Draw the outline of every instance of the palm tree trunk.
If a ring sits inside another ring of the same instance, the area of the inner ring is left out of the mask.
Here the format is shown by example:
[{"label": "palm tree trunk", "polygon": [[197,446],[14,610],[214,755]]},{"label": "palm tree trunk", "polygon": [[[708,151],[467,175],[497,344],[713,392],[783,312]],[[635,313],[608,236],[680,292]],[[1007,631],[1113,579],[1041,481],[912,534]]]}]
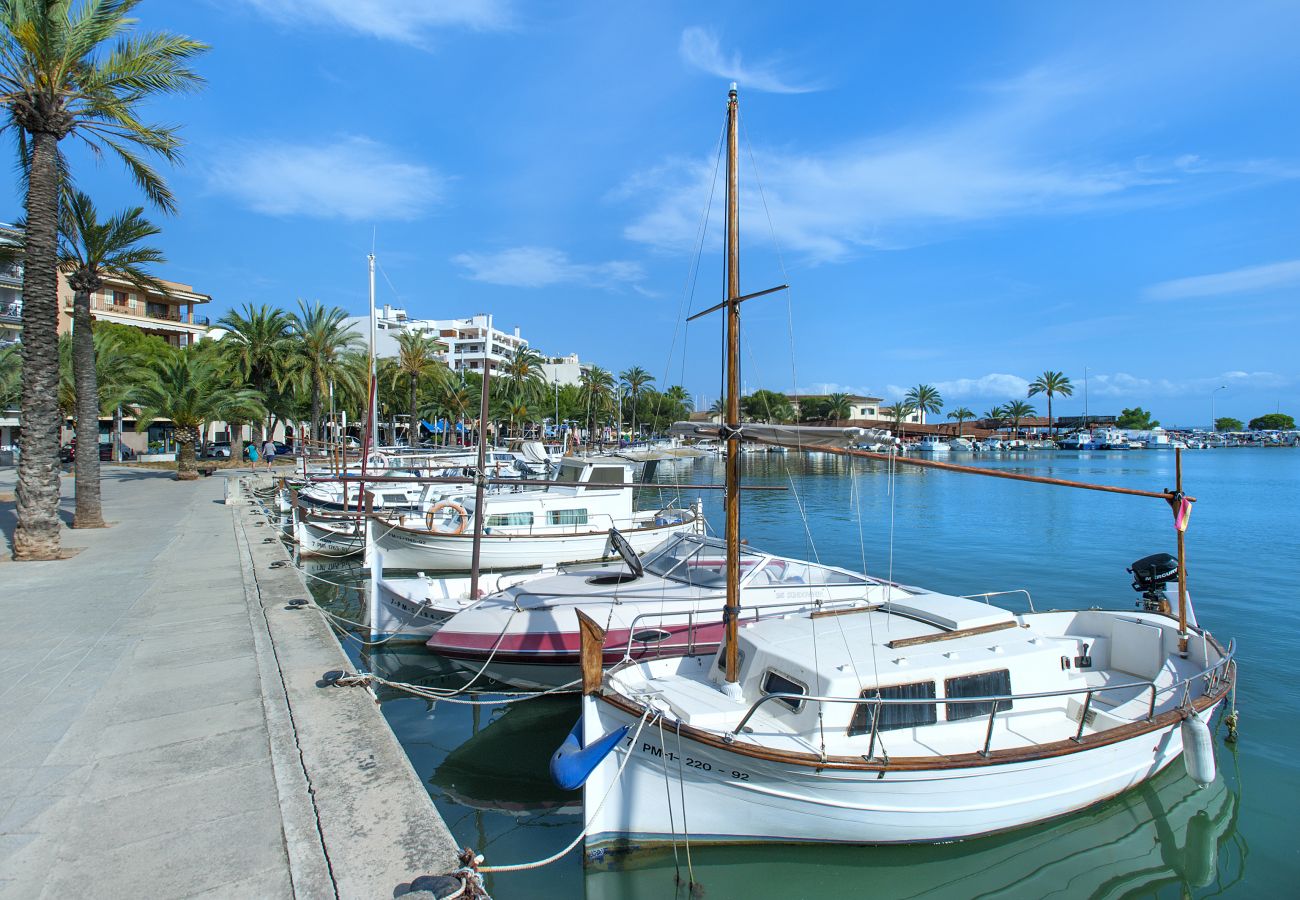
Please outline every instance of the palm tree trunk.
[{"label": "palm tree trunk", "polygon": [[322,437],[320,427],[321,405],[321,392],[318,385],[313,378],[312,387],[312,398],[310,416],[310,440],[316,442],[322,441]]},{"label": "palm tree trunk", "polygon": [[1049,436],[1054,436],[1053,418],[1052,409],[1052,393],[1048,392],[1047,396],[1049,419]]},{"label": "palm tree trunk", "polygon": [[409,416],[408,441],[412,449],[417,445],[420,432],[418,413],[418,381],[413,374],[410,379]]},{"label": "palm tree trunk", "polygon": [[58,201],[57,140],[53,134],[33,133],[26,205],[25,263],[23,283],[22,384],[20,454],[16,492],[17,522],[13,540],[13,558],[20,560],[58,559],[60,555],[60,524],[58,513],[60,491],[58,390],[59,386],[58,352],[57,239]]},{"label": "palm tree trunk", "polygon": [[73,360],[78,448],[74,461],[75,473],[75,510],[73,527],[80,528],[104,527],[101,500],[99,445],[99,403],[95,353],[89,291],[79,290],[74,294],[73,331]]},{"label": "palm tree trunk", "polygon": [[[179,448],[177,459],[177,480],[195,480],[198,476],[195,452],[195,447],[197,439],[197,430],[194,426],[178,427],[174,430],[174,436]],[[234,451],[232,446],[232,456]]]}]

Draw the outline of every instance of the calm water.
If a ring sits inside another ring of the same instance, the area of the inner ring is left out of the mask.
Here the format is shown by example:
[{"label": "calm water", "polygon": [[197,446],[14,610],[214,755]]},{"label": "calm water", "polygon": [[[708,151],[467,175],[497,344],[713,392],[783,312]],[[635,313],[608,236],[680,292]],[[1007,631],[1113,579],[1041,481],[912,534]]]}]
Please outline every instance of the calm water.
[{"label": "calm water", "polygon": [[[1229,746],[1216,731],[1220,778],[1202,791],[1175,765],[1147,786],[1077,816],[1000,836],[939,846],[883,848],[691,848],[691,867],[707,898],[1077,897],[1294,895],[1300,860],[1295,837],[1300,786],[1298,707],[1293,689],[1300,671],[1294,606],[1300,549],[1291,520],[1300,506],[1300,453],[1293,450],[1192,451],[1184,455],[1185,490],[1198,498],[1187,539],[1190,589],[1201,621],[1221,638],[1239,641],[1241,741]],[[755,546],[854,568],[954,593],[1028,589],[1038,608],[1134,605],[1125,566],[1144,555],[1175,549],[1171,513],[1164,502],[901,467],[892,481],[881,464],[819,456],[746,454],[745,483],[785,485],[790,491],[745,495],[743,533]],[[456,838],[500,865],[544,858],[571,841],[581,828],[580,794],[557,791],[548,781],[547,760],[577,717],[577,701],[559,696],[506,707],[474,708],[397,696],[383,698],[383,710]],[[687,868],[684,850],[636,858],[616,871],[584,871],[578,851],[541,871],[493,877],[488,886],[495,897],[686,898],[674,874]],[[1128,453],[1018,454],[978,460],[981,466],[1155,490],[1173,486],[1173,453],[1138,451]],[[458,681],[421,650],[402,650],[366,660],[394,678],[450,685]],[[712,458],[659,471],[660,482],[719,483],[722,464]],[[319,601],[359,617],[356,593],[315,582]],[[720,495],[703,492],[709,520],[720,523]],[[319,576],[344,583],[356,578],[346,569],[314,569]]]}]

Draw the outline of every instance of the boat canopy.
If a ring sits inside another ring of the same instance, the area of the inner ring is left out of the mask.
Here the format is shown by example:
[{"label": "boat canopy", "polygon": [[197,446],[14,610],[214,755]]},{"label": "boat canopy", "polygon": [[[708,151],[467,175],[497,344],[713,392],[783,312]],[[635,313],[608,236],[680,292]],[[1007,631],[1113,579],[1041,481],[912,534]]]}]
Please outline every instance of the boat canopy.
[{"label": "boat canopy", "polygon": [[[702,587],[724,587],[726,579],[726,544],[722,539],[685,533],[675,536],[647,554],[644,560],[644,572],[672,581]],[[740,580],[747,587],[849,585],[874,583],[866,576],[830,566],[775,556],[743,546],[740,551]]]}]

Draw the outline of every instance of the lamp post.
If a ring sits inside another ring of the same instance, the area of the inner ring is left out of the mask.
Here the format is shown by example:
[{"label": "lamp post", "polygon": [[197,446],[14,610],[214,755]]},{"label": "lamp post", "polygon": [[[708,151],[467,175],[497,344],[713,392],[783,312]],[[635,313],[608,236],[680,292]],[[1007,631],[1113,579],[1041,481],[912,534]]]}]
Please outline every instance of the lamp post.
[{"label": "lamp post", "polygon": [[1226,389],[1227,385],[1221,385],[1212,391],[1212,407],[1211,432],[1217,432],[1217,413],[1216,409],[1217,393],[1222,390]]}]

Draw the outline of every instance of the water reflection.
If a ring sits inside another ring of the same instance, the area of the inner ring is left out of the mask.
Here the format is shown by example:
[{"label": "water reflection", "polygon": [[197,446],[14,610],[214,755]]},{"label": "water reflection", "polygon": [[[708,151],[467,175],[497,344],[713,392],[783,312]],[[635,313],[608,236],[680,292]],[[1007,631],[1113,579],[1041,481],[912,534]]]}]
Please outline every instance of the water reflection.
[{"label": "water reflection", "polygon": [[[976,840],[943,845],[884,847],[692,847],[691,860],[696,880],[706,898],[839,898],[1064,897],[1110,897],[1147,896],[1172,887],[1181,892],[1235,884],[1244,869],[1245,847],[1235,833],[1239,798],[1224,778],[1201,790],[1176,765],[1141,787],[1095,809],[1043,826]],[[684,845],[674,861],[672,850],[626,858],[608,870],[589,869],[585,877],[586,900],[646,900],[669,897],[689,898]]]}]

